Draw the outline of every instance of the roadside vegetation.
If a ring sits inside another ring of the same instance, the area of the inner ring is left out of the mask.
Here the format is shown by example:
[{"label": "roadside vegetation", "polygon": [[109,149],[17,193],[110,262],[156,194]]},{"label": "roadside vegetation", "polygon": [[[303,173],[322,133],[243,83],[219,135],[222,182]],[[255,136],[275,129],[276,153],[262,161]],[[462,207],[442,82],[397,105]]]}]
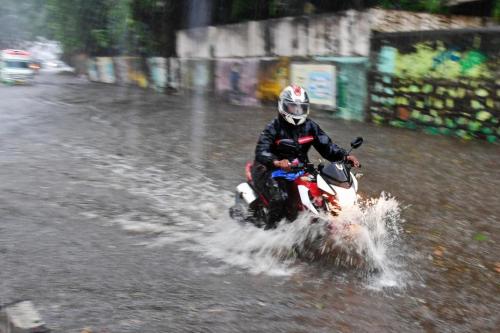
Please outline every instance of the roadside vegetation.
[{"label": "roadside vegetation", "polygon": [[[93,55],[112,55],[130,53],[144,55],[175,56],[175,31],[182,28],[201,26],[209,24],[224,24],[250,20],[254,20],[321,13],[350,9],[361,10],[372,7],[428,12],[440,14],[450,14],[454,12],[447,6],[448,0],[337,0],[257,0],[253,1],[241,0],[107,0],[2,0],[0,4],[0,46],[5,47],[14,40],[29,40],[39,35],[60,41],[66,54],[85,53]],[[487,14],[500,22],[500,0],[483,1]]]}]

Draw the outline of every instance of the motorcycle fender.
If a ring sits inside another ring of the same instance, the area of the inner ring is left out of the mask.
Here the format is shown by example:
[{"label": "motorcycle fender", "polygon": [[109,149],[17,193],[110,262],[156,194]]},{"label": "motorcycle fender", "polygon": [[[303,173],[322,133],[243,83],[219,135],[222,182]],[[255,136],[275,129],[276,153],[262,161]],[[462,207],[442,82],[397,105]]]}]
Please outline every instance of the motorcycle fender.
[{"label": "motorcycle fender", "polygon": [[299,193],[301,200],[302,205],[312,212],[317,215],[319,215],[319,213],[313,205],[309,198],[309,193],[308,195],[309,190],[306,186],[302,185],[299,185],[298,188]]},{"label": "motorcycle fender", "polygon": [[250,205],[252,203],[257,199],[257,196],[255,192],[248,183],[244,182],[244,183],[239,184],[236,188],[238,195],[244,199],[246,203]]}]

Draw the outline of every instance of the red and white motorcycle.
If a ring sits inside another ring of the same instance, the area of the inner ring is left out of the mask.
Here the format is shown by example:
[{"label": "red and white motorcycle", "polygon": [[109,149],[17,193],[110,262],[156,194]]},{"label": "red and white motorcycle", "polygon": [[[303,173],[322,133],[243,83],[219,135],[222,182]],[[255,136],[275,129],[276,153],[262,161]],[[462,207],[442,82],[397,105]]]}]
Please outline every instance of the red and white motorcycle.
[{"label": "red and white motorcycle", "polygon": [[[345,160],[330,163],[326,166],[319,164],[317,168],[312,164],[296,164],[289,173],[279,169],[273,172],[272,177],[277,178],[281,177],[289,180],[289,201],[287,205],[290,210],[309,211],[314,216],[313,221],[323,217],[332,218],[326,225],[331,235],[337,233],[339,226],[335,224],[333,218],[339,215],[342,209],[356,204],[357,198],[358,182],[355,175],[351,172],[352,164]],[[239,221],[252,223],[259,227],[265,226],[268,210],[268,199],[262,193],[258,193],[253,184],[251,173],[252,164],[247,162],[246,169],[247,181],[237,185],[235,203],[230,209],[230,216]],[[280,149],[298,150],[297,143],[290,139],[279,140]],[[341,227],[350,229],[342,232],[343,237],[353,237],[359,227],[353,223]],[[363,142],[362,137],[358,137],[351,142],[351,150],[360,147]]]}]

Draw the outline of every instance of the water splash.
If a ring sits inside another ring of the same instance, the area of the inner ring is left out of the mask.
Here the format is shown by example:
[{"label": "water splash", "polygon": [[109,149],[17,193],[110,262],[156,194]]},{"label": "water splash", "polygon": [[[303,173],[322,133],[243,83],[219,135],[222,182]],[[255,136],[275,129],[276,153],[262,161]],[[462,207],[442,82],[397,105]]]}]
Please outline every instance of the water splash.
[{"label": "water splash", "polygon": [[[396,200],[383,192],[379,198],[371,199],[343,211],[334,221],[333,242],[325,242],[325,239],[332,239],[332,232],[327,218],[321,218],[315,223],[311,223],[313,216],[307,213],[301,214],[297,220],[292,223],[283,222],[274,230],[262,230],[250,225],[241,225],[229,219],[221,219],[213,226],[211,234],[205,238],[206,254],[215,257],[231,264],[246,268],[253,273],[282,274],[293,274],[302,261],[321,260],[334,269],[335,265],[349,266],[362,271],[368,276],[375,277],[371,281],[374,288],[403,286],[399,271],[402,267],[397,248],[401,226],[400,207]],[[351,225],[358,226],[354,237],[351,231]]]},{"label": "water splash", "polygon": [[[327,217],[321,218],[315,223],[311,223],[312,216],[304,212],[294,223],[281,222],[276,229],[264,231],[250,224],[241,224],[229,218],[228,209],[233,201],[233,192],[218,189],[213,181],[198,172],[175,177],[170,169],[168,175],[164,170],[154,167],[139,167],[136,161],[113,155],[102,155],[92,150],[80,149],[78,154],[92,158],[101,169],[108,172],[107,184],[123,188],[133,195],[144,198],[149,205],[147,211],[129,212],[115,216],[111,221],[130,233],[153,235],[148,241],[148,246],[163,246],[174,243],[182,249],[196,252],[219,260],[229,265],[242,267],[255,274],[290,275],[297,271],[303,263],[312,260],[323,260],[334,269],[334,265],[349,263],[354,264],[361,257],[363,265],[357,268],[367,274],[372,288],[398,287],[403,286],[402,262],[399,255],[398,243],[401,226],[400,206],[397,200],[383,193],[377,198],[362,201],[357,205],[344,210],[334,221],[334,248],[329,248],[323,240],[332,238]],[[354,239],[349,231],[350,224],[359,226]],[[178,204],[180,199],[183,203],[182,210]],[[374,271],[378,274],[368,274]]]}]

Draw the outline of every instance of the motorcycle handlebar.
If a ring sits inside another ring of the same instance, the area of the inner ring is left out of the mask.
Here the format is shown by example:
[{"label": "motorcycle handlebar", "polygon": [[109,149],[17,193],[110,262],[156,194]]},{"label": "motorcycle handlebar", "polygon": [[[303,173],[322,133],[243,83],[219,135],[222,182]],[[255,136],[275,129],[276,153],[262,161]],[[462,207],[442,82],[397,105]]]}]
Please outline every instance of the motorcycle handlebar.
[{"label": "motorcycle handlebar", "polygon": [[[353,163],[350,161],[345,161],[344,163],[350,168],[354,167]],[[361,163],[360,163],[358,168],[361,168],[362,167]]]}]

